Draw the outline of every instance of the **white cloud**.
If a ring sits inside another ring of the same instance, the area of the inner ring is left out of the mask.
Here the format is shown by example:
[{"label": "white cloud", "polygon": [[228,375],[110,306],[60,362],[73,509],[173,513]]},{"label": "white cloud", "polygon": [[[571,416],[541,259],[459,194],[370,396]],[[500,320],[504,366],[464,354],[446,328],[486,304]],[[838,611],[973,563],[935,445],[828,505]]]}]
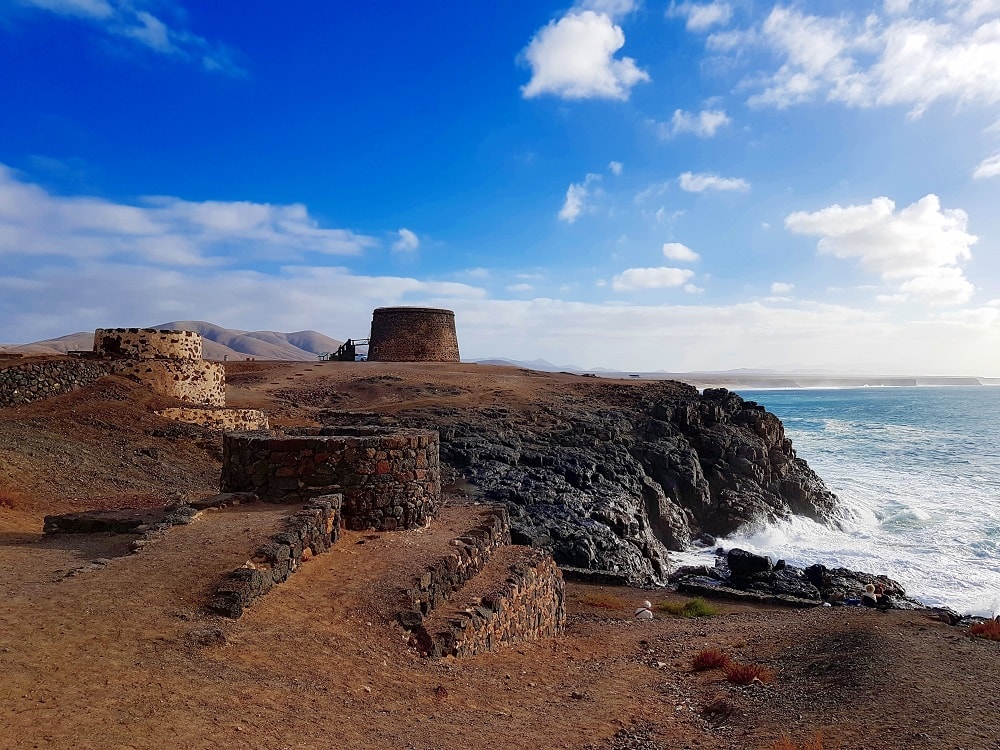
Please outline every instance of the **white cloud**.
[{"label": "white cloud", "polygon": [[414,251],[419,248],[420,241],[417,235],[411,230],[404,228],[400,228],[397,233],[399,238],[392,244],[392,250],[396,251],[409,252]]},{"label": "white cloud", "polygon": [[657,127],[661,138],[669,138],[685,133],[690,133],[703,138],[713,137],[721,127],[731,122],[727,114],[721,110],[703,110],[697,113],[687,112],[679,109],[674,112],[670,123],[658,123]]},{"label": "white cloud", "polygon": [[665,267],[655,268],[630,268],[615,276],[612,282],[612,288],[616,291],[628,291],[680,287],[690,280],[694,275],[693,270]]},{"label": "white cloud", "polygon": [[[776,6],[759,27],[709,37],[708,46],[718,52],[744,52],[751,46],[761,46],[778,57],[777,71],[749,76],[743,84],[759,91],[748,99],[751,105],[783,108],[809,101],[823,100],[861,107],[902,105],[910,108],[910,117],[919,117],[930,105],[941,100],[969,103],[994,104],[1000,101],[1000,6],[994,0],[978,3],[944,1],[940,3],[923,3],[912,9],[905,2],[886,3],[887,17],[836,15],[831,17],[807,14],[795,8]],[[927,17],[908,14],[923,9]]]},{"label": "white cloud", "polygon": [[638,68],[633,58],[623,57],[616,60],[615,55],[624,46],[625,38],[622,28],[614,24],[610,16],[589,10],[571,12],[539,30],[522,54],[532,70],[531,80],[522,89],[523,97],[530,98],[548,93],[567,99],[604,98],[624,100],[628,98],[632,87],[637,83],[650,80],[648,74]]},{"label": "white cloud", "polygon": [[811,213],[797,211],[785,218],[785,226],[794,233],[819,236],[818,252],[844,259],[856,258],[863,269],[879,274],[884,281],[898,284],[898,293],[905,298],[936,304],[962,304],[972,297],[975,288],[964,276],[958,265],[971,257],[971,247],[978,239],[967,232],[968,216],[960,209],[942,209],[937,195],[930,194],[915,203],[897,212],[893,201],[886,197],[875,198],[870,204],[844,207],[836,205]]},{"label": "white cloud", "polygon": [[671,5],[667,12],[668,17],[681,17],[686,18],[686,28],[690,31],[704,31],[715,25],[720,25],[728,23],[732,15],[732,8],[728,3],[715,1],[705,4],[686,2]]},{"label": "white cloud", "polygon": [[619,176],[623,173],[623,163],[616,161],[610,161],[608,167],[609,169],[614,175]]},{"label": "white cloud", "polygon": [[993,177],[1000,176],[1000,153],[996,153],[985,159],[976,167],[973,173],[973,178],[978,179],[983,179]]},{"label": "white cloud", "polygon": [[691,283],[686,283],[688,284],[684,284],[683,289],[686,293],[691,294],[699,294],[704,292],[704,288],[703,288]]},{"label": "white cloud", "polygon": [[55,196],[36,185],[20,180],[13,171],[0,163],[0,256],[57,257],[78,259],[129,258],[157,264],[191,266],[228,263],[239,257],[286,259],[312,253],[327,255],[354,255],[378,244],[374,238],[347,230],[320,227],[302,204],[276,205],[236,201],[189,202],[175,197],[145,197],[135,205],[111,202],[100,198]]},{"label": "white cloud", "polygon": [[532,291],[535,287],[533,285],[526,283],[516,283],[518,284],[508,285],[505,290],[515,293],[523,293]]},{"label": "white cloud", "polygon": [[[244,75],[243,71],[234,60],[235,55],[231,49],[219,43],[210,41],[183,28],[184,12],[171,0],[159,0],[155,3],[145,0],[109,2],[105,0],[21,0],[22,5],[56,14],[70,20],[85,22],[97,27],[106,35],[129,40],[155,53],[198,64],[206,70],[234,75]],[[165,22],[164,14],[173,18],[177,23]],[[156,10],[159,15],[155,15],[148,8]]]},{"label": "white cloud", "polygon": [[571,183],[567,190],[563,206],[557,215],[559,219],[568,223],[572,223],[586,210],[590,208],[586,202],[592,193],[591,185],[601,180],[601,176],[590,172],[582,183]]},{"label": "white cloud", "polygon": [[788,294],[794,290],[794,284],[782,282],[773,282],[770,287],[771,293],[777,295]]},{"label": "white cloud", "polygon": [[575,8],[579,10],[590,10],[607,15],[613,18],[621,17],[629,14],[637,8],[637,0],[583,0],[576,4]]},{"label": "white cloud", "polygon": [[688,192],[702,192],[708,190],[731,191],[748,191],[750,186],[748,182],[741,178],[725,178],[712,174],[705,173],[699,174],[694,174],[690,172],[685,172],[679,176],[679,184],[682,189]]},{"label": "white cloud", "polygon": [[699,254],[695,252],[686,246],[680,243],[672,242],[674,243],[665,243],[662,247],[663,254],[667,259],[682,262],[697,262],[700,258]]}]

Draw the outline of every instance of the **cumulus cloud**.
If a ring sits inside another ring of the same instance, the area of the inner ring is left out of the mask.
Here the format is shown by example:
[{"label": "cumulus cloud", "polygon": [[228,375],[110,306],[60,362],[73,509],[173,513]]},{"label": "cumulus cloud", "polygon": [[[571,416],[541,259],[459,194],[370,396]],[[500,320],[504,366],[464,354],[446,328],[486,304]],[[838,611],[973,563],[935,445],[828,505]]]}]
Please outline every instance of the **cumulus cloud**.
[{"label": "cumulus cloud", "polygon": [[725,178],[709,173],[694,174],[688,171],[680,175],[679,184],[682,189],[688,192],[703,192],[707,190],[730,191],[748,191],[750,186],[748,182],[741,178]]},{"label": "cumulus cloud", "polygon": [[686,132],[704,138],[713,137],[720,128],[731,122],[727,114],[722,110],[703,110],[697,113],[688,112],[679,109],[674,112],[670,122],[657,124],[658,132],[662,138],[670,138]]},{"label": "cumulus cloud", "polygon": [[703,4],[687,2],[678,3],[672,3],[667,12],[668,17],[682,17],[686,19],[686,28],[690,31],[700,32],[706,30],[715,25],[722,25],[728,23],[732,15],[732,7],[727,3],[718,1]]},{"label": "cumulus cloud", "polygon": [[971,257],[971,247],[978,239],[967,231],[968,217],[961,209],[942,209],[937,195],[930,194],[897,212],[894,202],[886,197],[876,198],[866,205],[842,206],[834,205],[815,212],[795,212],[786,217],[784,226],[794,233],[819,236],[818,252],[844,259],[857,259],[862,269],[879,274],[884,281],[898,285],[896,299],[921,301],[933,304],[961,304],[971,299],[975,288],[965,277],[959,265]]},{"label": "cumulus cloud", "polygon": [[406,228],[402,228],[397,231],[398,239],[392,245],[392,251],[410,252],[419,249],[420,241],[417,235],[412,231]]},{"label": "cumulus cloud", "polygon": [[980,162],[974,170],[973,175],[974,179],[983,179],[993,177],[1000,176],[1000,153],[996,153]]},{"label": "cumulus cloud", "polygon": [[902,105],[910,108],[909,116],[918,118],[929,106],[940,100],[968,103],[994,104],[1000,100],[1000,7],[992,0],[974,3],[940,0],[914,6],[901,2],[886,3],[886,18],[874,14],[825,16],[810,14],[793,7],[776,6],[758,27],[710,35],[708,49],[722,53],[742,53],[753,47],[761,47],[778,58],[777,70],[751,75],[743,84],[758,91],[749,98],[750,105],[783,108],[810,101],[823,100],[859,107]]},{"label": "cumulus cloud", "polygon": [[195,266],[230,262],[236,255],[275,260],[298,257],[306,253],[329,255],[355,255],[378,244],[374,238],[343,229],[321,227],[303,204],[277,205],[237,201],[214,201],[192,202],[174,197],[157,196],[144,198],[132,205],[93,197],[65,197],[52,195],[37,185],[20,180],[12,169],[0,164],[0,256],[61,257],[77,259],[133,258],[155,264]]},{"label": "cumulus cloud", "polygon": [[616,161],[611,161],[608,166],[609,169],[614,175],[619,176],[623,173],[623,163]]},{"label": "cumulus cloud", "polygon": [[629,14],[637,8],[637,0],[583,0],[582,2],[578,2],[575,7],[580,10],[590,10],[607,15],[613,18],[621,17]]},{"label": "cumulus cloud", "polygon": [[688,247],[681,243],[672,242],[663,244],[662,249],[663,254],[667,259],[682,262],[697,262],[700,258],[699,254],[695,252]]},{"label": "cumulus cloud", "polygon": [[779,295],[788,294],[794,290],[794,284],[782,282],[773,282],[770,288],[772,294]]},{"label": "cumulus cloud", "polygon": [[633,291],[653,289],[681,287],[695,275],[692,270],[667,267],[656,267],[654,268],[630,268],[615,276],[612,281],[612,288],[616,291]]},{"label": "cumulus cloud", "polygon": [[533,71],[531,79],[521,90],[526,99],[548,93],[566,99],[605,98],[623,100],[627,99],[633,86],[649,79],[648,74],[639,68],[631,57],[614,57],[625,44],[624,32],[609,15],[591,10],[574,10],[539,30],[521,55]]},{"label": "cumulus cloud", "polygon": [[243,76],[244,72],[236,62],[233,50],[221,43],[210,41],[184,28],[184,14],[181,8],[170,0],[131,0],[21,0],[22,6],[55,14],[72,21],[87,23],[109,37],[127,40],[152,52],[199,65],[205,70]]},{"label": "cumulus cloud", "polygon": [[588,198],[592,195],[593,190],[591,186],[602,178],[598,175],[590,172],[582,183],[571,183],[567,190],[563,206],[557,215],[559,219],[568,223],[573,223],[586,210],[590,208],[587,203]]}]

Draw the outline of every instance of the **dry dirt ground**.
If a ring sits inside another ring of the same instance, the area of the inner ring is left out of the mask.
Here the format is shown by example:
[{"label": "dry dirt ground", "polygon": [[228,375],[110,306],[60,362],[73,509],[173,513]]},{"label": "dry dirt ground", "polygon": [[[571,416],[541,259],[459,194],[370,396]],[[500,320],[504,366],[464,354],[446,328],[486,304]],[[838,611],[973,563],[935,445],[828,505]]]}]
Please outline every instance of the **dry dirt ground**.
[{"label": "dry dirt ground", "polygon": [[[710,618],[632,620],[638,601],[682,601],[675,593],[567,584],[569,623],[566,635],[461,660],[425,660],[409,649],[393,614],[400,588],[468,522],[468,498],[454,493],[440,518],[425,531],[346,534],[332,550],[313,559],[235,622],[208,615],[202,605],[220,574],[242,563],[258,539],[277,527],[289,507],[245,506],[203,512],[192,524],[175,528],[136,554],[128,554],[128,537],[81,535],[45,538],[40,533],[43,514],[99,506],[156,505],[172,498],[210,496],[218,486],[220,435],[169,423],[151,413],[166,402],[110,377],[82,391],[0,413],[0,748],[472,748],[740,748],[774,748],[784,734],[801,747],[822,732],[824,748],[1000,748],[1000,643],[980,640],[919,613],[827,608],[799,611],[717,603],[722,613]],[[234,362],[229,368],[229,405],[264,407],[277,424],[310,424],[321,408],[391,411],[402,408],[500,404],[529,412],[555,400],[584,398],[590,383],[581,378],[478,366]],[[691,657],[708,646],[774,671],[773,682],[747,687],[732,686],[717,672],[692,672]]]}]

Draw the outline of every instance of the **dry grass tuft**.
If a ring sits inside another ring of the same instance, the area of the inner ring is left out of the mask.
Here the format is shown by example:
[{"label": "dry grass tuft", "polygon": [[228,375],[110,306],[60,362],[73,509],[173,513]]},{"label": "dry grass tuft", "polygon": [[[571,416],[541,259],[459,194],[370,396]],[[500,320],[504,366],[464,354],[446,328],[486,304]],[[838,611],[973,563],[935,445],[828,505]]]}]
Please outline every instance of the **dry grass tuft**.
[{"label": "dry grass tuft", "polygon": [[970,627],[969,632],[970,635],[991,640],[1000,641],[1000,621],[994,620],[990,620],[985,622],[975,624]]},{"label": "dry grass tuft", "polygon": [[723,669],[726,680],[734,684],[741,685],[748,685],[756,681],[765,684],[771,682],[775,676],[773,670],[758,664],[742,664],[734,662],[729,662]]},{"label": "dry grass tuft", "polygon": [[825,750],[825,746],[821,731],[817,732],[813,737],[807,740],[801,745],[795,742],[788,735],[783,735],[781,739],[769,746],[768,750]]},{"label": "dry grass tuft", "polygon": [[700,650],[692,659],[692,667],[694,671],[704,671],[724,668],[731,663],[730,657],[719,649],[713,648]]},{"label": "dry grass tuft", "polygon": [[601,609],[616,610],[621,610],[626,608],[626,603],[619,597],[611,594],[597,593],[589,593],[580,597],[578,601],[582,604]]}]

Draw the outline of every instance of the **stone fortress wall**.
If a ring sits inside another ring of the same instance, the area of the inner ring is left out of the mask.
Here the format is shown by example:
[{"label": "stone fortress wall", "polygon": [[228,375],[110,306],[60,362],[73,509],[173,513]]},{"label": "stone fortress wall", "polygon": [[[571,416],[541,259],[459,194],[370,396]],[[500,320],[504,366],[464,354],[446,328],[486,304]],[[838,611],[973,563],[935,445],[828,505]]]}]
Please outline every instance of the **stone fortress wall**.
[{"label": "stone fortress wall", "polygon": [[319,496],[338,493],[343,495],[342,515],[345,527],[355,530],[374,528],[381,531],[420,528],[434,516],[440,497],[439,437],[437,431],[370,427],[338,427],[300,430],[283,436],[238,432],[224,435],[221,492],[252,492],[266,502],[298,503]]},{"label": "stone fortress wall", "polygon": [[93,350],[99,356],[104,358],[201,360],[203,355],[203,340],[201,335],[193,331],[160,329],[118,328],[120,329],[96,329]]},{"label": "stone fortress wall", "polygon": [[410,307],[384,307],[374,309],[370,334],[368,360],[386,362],[459,362],[460,358],[454,312],[445,309]]},{"label": "stone fortress wall", "polygon": [[267,429],[267,417],[259,410],[225,409],[225,369],[222,363],[202,360],[203,340],[200,334],[190,331],[130,328],[95,330],[93,352],[81,352],[77,358],[49,357],[24,362],[14,359],[5,361],[0,367],[0,407],[13,406],[63,394],[89,384],[106,375],[116,375],[128,378],[159,394],[187,403],[189,407],[163,409],[159,414],[169,419],[197,424],[216,429]]}]

